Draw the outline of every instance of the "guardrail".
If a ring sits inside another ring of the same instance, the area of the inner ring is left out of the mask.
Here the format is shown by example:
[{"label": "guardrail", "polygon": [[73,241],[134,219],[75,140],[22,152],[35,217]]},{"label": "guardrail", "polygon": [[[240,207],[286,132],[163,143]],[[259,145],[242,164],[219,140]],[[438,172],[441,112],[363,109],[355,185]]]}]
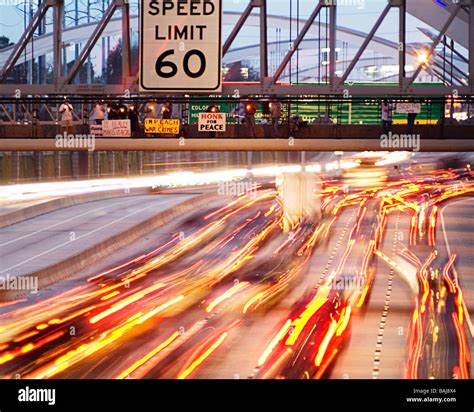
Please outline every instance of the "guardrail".
[{"label": "guardrail", "polygon": [[[307,125],[291,131],[286,126],[280,126],[278,136],[272,136],[271,125],[257,125],[254,139],[286,139],[290,138],[301,139],[379,139],[387,132],[380,125]],[[474,135],[474,125],[457,125],[446,124],[442,125],[417,125],[410,129],[405,125],[394,125],[387,131],[399,135],[410,133],[423,139],[472,139]],[[246,125],[228,126],[227,132],[214,135],[198,132],[196,126],[184,126],[180,131],[180,135],[146,135],[141,128],[140,133],[135,133],[133,139],[121,138],[123,140],[145,139],[150,140],[174,139],[179,142],[179,138],[203,140],[212,138],[216,140],[237,139],[246,139],[250,138]],[[35,127],[18,125],[0,125],[0,150],[6,150],[5,146],[6,142],[1,140],[22,139],[49,139],[53,141],[58,136],[62,137],[64,132],[60,125],[44,125]],[[89,134],[89,129],[78,125],[70,129],[66,132],[75,136]],[[59,146],[54,150],[59,149],[69,150],[67,147]],[[105,141],[112,138],[101,138]]]},{"label": "guardrail", "polygon": [[[129,117],[131,106],[141,125],[146,117],[162,117],[161,107],[167,100],[171,107],[171,117],[179,119],[184,126],[197,124],[199,113],[205,112],[210,105],[215,104],[221,113],[227,113],[227,125],[238,125],[245,119],[244,106],[249,102],[255,102],[257,106],[255,118],[257,124],[271,123],[271,105],[275,102],[281,104],[282,112],[278,120],[281,127],[291,129],[297,118],[302,124],[313,125],[331,124],[339,125],[376,125],[381,123],[382,107],[385,101],[391,105],[393,124],[406,124],[408,120],[407,105],[417,106],[419,112],[416,118],[416,124],[423,125],[458,123],[459,118],[462,124],[467,117],[467,124],[474,124],[474,96],[419,97],[415,96],[400,97],[382,96],[377,98],[371,97],[309,96],[289,97],[285,98],[270,96],[236,96],[153,97],[133,96],[109,99],[105,96],[93,96],[87,97],[69,96],[68,100],[73,108],[74,124],[79,125],[87,125],[94,122],[93,106],[98,102],[103,102],[109,117],[124,119]],[[60,105],[64,102],[62,97],[44,97],[0,98],[0,124],[14,124],[26,126],[59,125],[61,121]],[[150,115],[150,108],[157,112]]]}]

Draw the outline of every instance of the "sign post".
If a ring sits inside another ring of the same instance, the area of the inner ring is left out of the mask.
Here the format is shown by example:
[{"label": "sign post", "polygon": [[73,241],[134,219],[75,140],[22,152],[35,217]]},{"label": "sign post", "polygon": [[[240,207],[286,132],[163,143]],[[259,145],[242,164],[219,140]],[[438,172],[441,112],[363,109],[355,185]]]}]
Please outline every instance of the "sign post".
[{"label": "sign post", "polygon": [[222,88],[222,49],[221,45],[222,25],[222,0],[197,0],[187,1],[165,0],[160,1],[142,0],[140,22],[141,27],[140,44],[140,90],[144,91],[193,93],[206,92],[220,92]]}]

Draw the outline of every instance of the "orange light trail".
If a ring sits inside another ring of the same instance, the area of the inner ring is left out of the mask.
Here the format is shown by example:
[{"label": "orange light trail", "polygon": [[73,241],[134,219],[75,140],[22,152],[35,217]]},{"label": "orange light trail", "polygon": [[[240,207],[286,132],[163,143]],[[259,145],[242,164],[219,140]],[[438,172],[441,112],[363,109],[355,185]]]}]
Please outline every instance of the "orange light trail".
[{"label": "orange light trail", "polygon": [[285,343],[286,345],[291,346],[295,343],[304,328],[308,322],[321,307],[327,302],[327,298],[315,297],[307,306],[304,312],[296,319],[292,322],[293,330],[291,334],[287,339]]},{"label": "orange light trail", "polygon": [[449,272],[453,266],[454,262],[455,262],[456,256],[455,254],[452,254],[449,260],[443,269],[443,276],[447,283],[451,293],[455,293],[456,288],[449,274]]},{"label": "orange light trail", "polygon": [[33,330],[33,331],[26,333],[20,336],[13,340],[13,342],[17,343],[21,342],[26,339],[36,335],[40,333],[38,330]]},{"label": "orange light trail", "polygon": [[458,340],[459,350],[459,359],[458,357],[460,375],[459,378],[464,379],[469,379],[469,374],[467,366],[470,359],[469,350],[467,346],[465,335],[462,327],[458,320],[458,319],[455,313],[452,313],[452,317],[456,332]]},{"label": "orange light trail", "polygon": [[142,324],[143,323],[147,320],[178,302],[179,302],[185,298],[185,296],[184,295],[180,295],[175,298],[174,298],[155,308],[148,313],[140,317],[137,322],[138,324]]},{"label": "orange light trail", "polygon": [[147,362],[153,357],[167,347],[180,336],[179,332],[174,332],[170,337],[163,342],[142,358],[136,362],[119,375],[118,374],[117,379],[123,379],[130,375],[134,371]]},{"label": "orange light trail", "polygon": [[348,306],[343,309],[341,316],[337,324],[336,336],[341,336],[348,326],[351,314],[351,308],[352,307]]},{"label": "orange light trail", "polygon": [[221,303],[227,299],[231,297],[249,285],[249,282],[240,282],[238,283],[237,283],[220,296],[216,298],[216,299],[209,303],[205,310],[208,313],[212,312],[213,309]]},{"label": "orange light trail", "polygon": [[123,309],[133,303],[141,299],[148,294],[157,290],[164,288],[166,284],[159,283],[134,294],[109,308],[106,310],[90,318],[89,323],[94,324],[111,315]]},{"label": "orange light trail", "polygon": [[275,336],[262,354],[258,360],[257,364],[259,367],[263,365],[267,359],[268,357],[277,345],[281,340],[291,326],[292,320],[288,319],[280,330]]},{"label": "orange light trail", "polygon": [[258,293],[250,299],[247,302],[244,306],[243,308],[243,312],[244,314],[247,313],[248,309],[263,296],[264,296],[265,293],[264,292],[260,292]]},{"label": "orange light trail", "polygon": [[54,319],[50,321],[49,322],[50,325],[61,324],[69,321],[77,317],[89,312],[97,307],[93,305],[80,310],[75,312],[70,315],[60,319],[58,318]]},{"label": "orange light trail", "polygon": [[101,301],[105,301],[111,299],[111,298],[116,296],[120,294],[120,291],[113,291],[115,292],[111,292],[111,293],[104,296],[100,298]]},{"label": "orange light trail", "polygon": [[211,346],[184,371],[176,379],[185,379],[214,352],[222,343],[229,334],[225,332],[220,335],[220,336]]},{"label": "orange light trail", "polygon": [[318,350],[318,352],[315,358],[315,366],[319,367],[320,366],[327,349],[328,346],[336,330],[337,324],[337,323],[334,319],[331,323],[329,328]]},{"label": "orange light trail", "polygon": [[26,344],[19,349],[13,351],[7,352],[4,355],[0,356],[0,365],[8,362],[14,359],[18,356],[32,351],[41,347],[48,343],[61,337],[65,334],[65,331],[59,331],[40,340],[34,343],[30,343]]}]

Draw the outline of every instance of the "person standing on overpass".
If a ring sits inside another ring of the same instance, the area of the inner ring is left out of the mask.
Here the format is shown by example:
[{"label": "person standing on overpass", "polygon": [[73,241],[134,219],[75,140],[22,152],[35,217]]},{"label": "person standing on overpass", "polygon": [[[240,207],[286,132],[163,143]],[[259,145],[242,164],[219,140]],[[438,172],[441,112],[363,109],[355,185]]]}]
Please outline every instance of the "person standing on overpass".
[{"label": "person standing on overpass", "polygon": [[274,138],[278,138],[279,136],[279,125],[280,119],[282,115],[282,106],[281,102],[274,98],[272,102],[270,104],[270,113],[272,121],[272,137]]},{"label": "person standing on overpass", "polygon": [[256,132],[256,127],[255,112],[256,114],[258,108],[258,104],[254,101],[249,100],[245,104],[245,120],[247,127],[248,132],[248,136],[246,137],[257,137]]},{"label": "person standing on overpass", "polygon": [[93,114],[95,122],[97,125],[101,125],[103,121],[105,118],[105,111],[104,102],[102,101],[97,101],[95,105],[93,110]]},{"label": "person standing on overpass", "polygon": [[388,133],[391,129],[392,123],[392,106],[387,100],[383,100],[381,107],[381,113],[382,125],[384,132],[384,133]]},{"label": "person standing on overpass", "polygon": [[152,100],[148,102],[147,102],[144,109],[145,119],[156,119],[157,117],[157,113],[156,108],[157,110],[157,104],[156,100]]},{"label": "person standing on overpass", "polygon": [[[157,119],[157,101],[154,99],[146,103],[145,107],[144,108],[144,117],[145,129],[146,131],[146,127],[147,119]],[[146,136],[149,137],[153,137],[152,133],[147,133]]]},{"label": "person standing on overpass", "polygon": [[118,107],[118,103],[111,101],[107,108],[107,119],[110,120],[116,120],[119,118]]},{"label": "person standing on overpass", "polygon": [[66,132],[70,132],[72,128],[73,124],[73,108],[66,96],[64,100],[59,109],[59,113],[61,114],[62,127]]},{"label": "person standing on overpass", "polygon": [[410,112],[409,114],[408,112],[407,118],[408,132],[409,134],[413,134],[416,121],[417,113],[415,112]]},{"label": "person standing on overpass", "polygon": [[128,110],[128,118],[130,121],[131,127],[132,137],[137,137],[137,136],[139,132],[139,113],[137,108],[135,104],[133,103],[129,105]]},{"label": "person standing on overpass", "polygon": [[162,119],[171,119],[172,117],[173,107],[171,101],[167,100],[163,103],[162,109],[161,107],[162,115]]}]

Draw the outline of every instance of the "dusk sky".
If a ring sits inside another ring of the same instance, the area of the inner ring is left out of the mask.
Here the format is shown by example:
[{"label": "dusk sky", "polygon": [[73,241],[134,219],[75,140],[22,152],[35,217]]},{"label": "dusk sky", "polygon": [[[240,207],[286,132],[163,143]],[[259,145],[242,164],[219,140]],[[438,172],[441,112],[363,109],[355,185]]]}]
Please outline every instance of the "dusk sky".
[{"label": "dusk sky", "polygon": [[[345,26],[354,29],[368,32],[374,23],[386,3],[386,0],[348,0],[340,3],[338,14],[338,25]],[[24,2],[18,1],[20,5],[16,6],[11,6],[4,5],[0,6],[0,34],[8,37],[13,40],[17,40],[23,30],[24,20],[22,11]],[[394,9],[389,15],[377,34],[378,36],[385,37],[391,40],[395,40],[397,36],[396,27],[397,12]],[[268,10],[269,14],[290,16],[290,0],[272,0],[268,2]],[[299,10],[300,18],[304,19],[308,17],[312,11],[315,5],[315,0],[292,0],[293,8],[293,15],[296,16],[299,2]],[[410,40],[427,40],[418,32],[417,27],[425,27],[425,25],[413,17],[409,17],[408,22],[409,32],[411,36]],[[233,11],[240,11],[244,9],[248,3],[247,0],[224,0],[224,10]],[[131,0],[132,12],[137,10],[137,0]],[[65,3],[67,3],[67,9],[72,10],[75,2],[70,0]],[[85,8],[86,2],[79,0],[79,3]],[[96,0],[96,4],[103,3],[99,0]],[[242,35],[242,40],[246,37]],[[250,37],[254,37],[252,33]]]}]

